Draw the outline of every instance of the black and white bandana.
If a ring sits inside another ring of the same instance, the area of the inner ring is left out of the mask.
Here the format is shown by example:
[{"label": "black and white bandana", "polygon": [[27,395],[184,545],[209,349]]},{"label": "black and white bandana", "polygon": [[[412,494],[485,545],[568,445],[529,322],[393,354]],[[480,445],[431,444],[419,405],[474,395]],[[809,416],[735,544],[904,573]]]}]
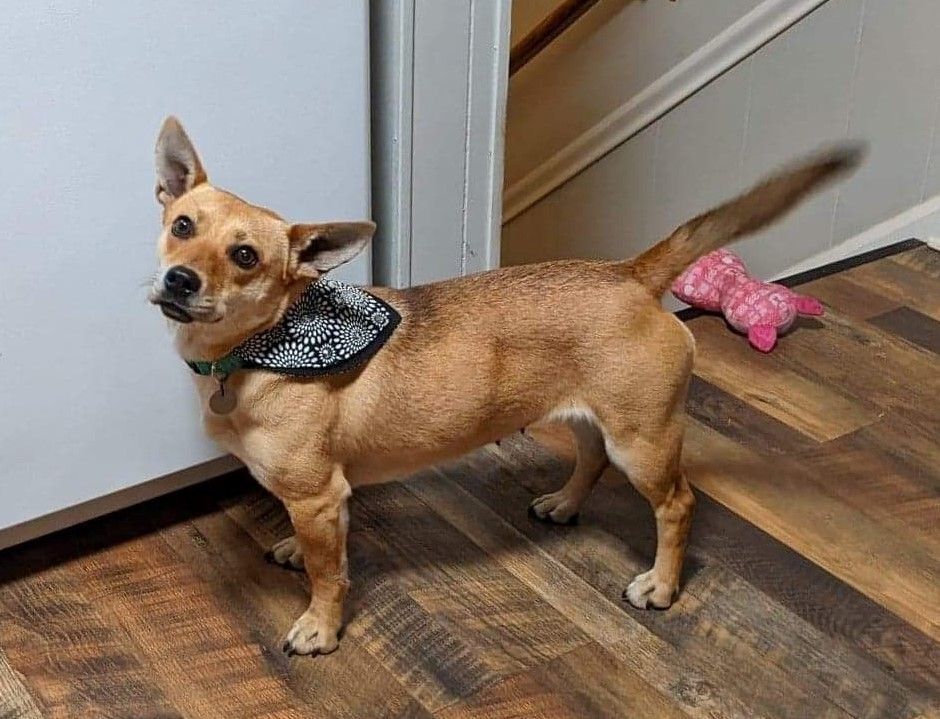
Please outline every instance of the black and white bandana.
[{"label": "black and white bandana", "polygon": [[383,301],[359,288],[329,279],[322,279],[311,284],[274,327],[250,338],[232,351],[241,361],[241,367],[264,369],[295,376],[311,376],[344,372],[363,363],[378,351],[391,335],[401,318],[397,311]]}]

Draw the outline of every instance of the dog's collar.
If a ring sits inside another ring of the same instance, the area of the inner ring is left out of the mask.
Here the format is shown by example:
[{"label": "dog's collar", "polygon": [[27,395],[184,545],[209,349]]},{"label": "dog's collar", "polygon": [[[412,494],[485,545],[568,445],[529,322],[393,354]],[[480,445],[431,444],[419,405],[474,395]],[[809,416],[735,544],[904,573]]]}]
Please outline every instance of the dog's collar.
[{"label": "dog's collar", "polygon": [[203,376],[213,376],[217,377],[229,375],[243,366],[241,358],[233,352],[218,360],[212,361],[187,361],[186,364],[197,374]]},{"label": "dog's collar", "polygon": [[187,360],[187,365],[198,375],[215,377],[223,380],[235,371],[243,369],[263,369],[286,375],[306,377],[344,372],[362,364],[372,357],[385,343],[402,319],[396,309],[360,288],[324,278],[310,285],[275,326],[251,337],[222,358],[215,360]]}]

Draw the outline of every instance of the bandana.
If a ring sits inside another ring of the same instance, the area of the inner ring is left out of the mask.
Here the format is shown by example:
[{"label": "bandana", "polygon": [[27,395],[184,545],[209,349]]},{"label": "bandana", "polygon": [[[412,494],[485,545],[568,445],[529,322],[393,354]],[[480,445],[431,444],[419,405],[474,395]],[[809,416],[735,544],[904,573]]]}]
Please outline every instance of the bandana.
[{"label": "bandana", "polygon": [[384,345],[402,318],[395,309],[376,297],[359,288],[329,279],[322,279],[311,284],[274,327],[253,336],[237,347],[227,356],[215,362],[187,362],[194,372],[204,375],[227,375],[236,369],[263,369],[287,375],[306,377],[344,372],[366,362]]}]

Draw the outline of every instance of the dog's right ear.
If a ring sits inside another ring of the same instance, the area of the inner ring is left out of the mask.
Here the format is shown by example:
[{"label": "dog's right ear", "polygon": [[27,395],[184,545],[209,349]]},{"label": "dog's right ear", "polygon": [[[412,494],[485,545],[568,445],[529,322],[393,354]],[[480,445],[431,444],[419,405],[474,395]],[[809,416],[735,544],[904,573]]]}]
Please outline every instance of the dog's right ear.
[{"label": "dog's right ear", "polygon": [[155,160],[157,178],[156,193],[158,201],[165,206],[192,188],[207,181],[207,175],[193,145],[179,121],[172,115],[164,120],[156,143]]}]

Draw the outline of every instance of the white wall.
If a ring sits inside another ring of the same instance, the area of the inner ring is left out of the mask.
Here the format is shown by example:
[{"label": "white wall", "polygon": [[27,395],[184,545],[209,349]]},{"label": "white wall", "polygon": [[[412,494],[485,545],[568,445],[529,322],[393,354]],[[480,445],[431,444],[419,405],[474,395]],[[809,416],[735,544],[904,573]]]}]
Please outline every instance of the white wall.
[{"label": "white wall", "polygon": [[[297,220],[356,218],[369,216],[367,20],[365,1],[300,0],[267,4],[262,12],[254,2],[90,3],[64,0],[54,3],[16,2],[4,8],[0,64],[0,164],[3,174],[0,217],[0,546],[26,537],[36,526],[12,534],[3,528],[189,467],[220,454],[203,436],[188,369],[174,353],[162,315],[146,302],[147,279],[156,268],[155,247],[160,215],[154,197],[153,143],[166,113],[178,113],[199,148],[212,181]],[[368,281],[368,257],[345,270],[345,278]],[[96,512],[86,507],[83,514],[60,518],[64,523]],[[140,493],[129,493],[119,503],[143,498]]]},{"label": "white wall", "polygon": [[[511,149],[507,169],[508,189],[570,146],[570,138],[609,107],[662,98],[632,78],[619,92],[608,80],[596,90],[607,97],[601,110],[583,100],[570,101],[591,116],[568,134],[538,129],[537,118],[519,119],[540,109],[555,95],[580,97],[594,86],[592,63],[599,65],[635,45],[645,46],[647,33],[654,32],[664,58],[674,46],[678,58],[693,46],[678,10],[699,11],[704,26],[710,12],[724,6],[729,28],[702,34],[706,44],[691,54],[700,60],[680,81],[699,75],[701,81],[689,97],[517,215],[503,228],[503,264],[573,256],[620,258],[636,253],[694,214],[734,194],[779,164],[835,139],[862,138],[872,143],[868,162],[851,180],[809,202],[784,223],[736,247],[756,273],[770,277],[900,238],[906,232],[940,231],[934,211],[940,188],[940,135],[937,131],[940,94],[940,53],[936,49],[936,31],[940,24],[940,4],[934,0],[831,0],[822,3],[766,0],[759,3],[708,3],[626,3],[599,27],[580,29],[588,35],[567,48],[559,41],[549,57],[533,61],[511,82],[508,147],[541,147],[540,151]],[[622,69],[658,84],[655,73],[669,66],[640,58]],[[722,75],[717,58],[745,55]],[[740,52],[756,39],[770,40],[751,55]],[[655,19],[655,32],[638,22],[644,13]],[[578,59],[592,47],[596,60]],[[794,20],[798,21],[773,39],[773,35]],[[744,13],[735,21],[731,6]]]}]

